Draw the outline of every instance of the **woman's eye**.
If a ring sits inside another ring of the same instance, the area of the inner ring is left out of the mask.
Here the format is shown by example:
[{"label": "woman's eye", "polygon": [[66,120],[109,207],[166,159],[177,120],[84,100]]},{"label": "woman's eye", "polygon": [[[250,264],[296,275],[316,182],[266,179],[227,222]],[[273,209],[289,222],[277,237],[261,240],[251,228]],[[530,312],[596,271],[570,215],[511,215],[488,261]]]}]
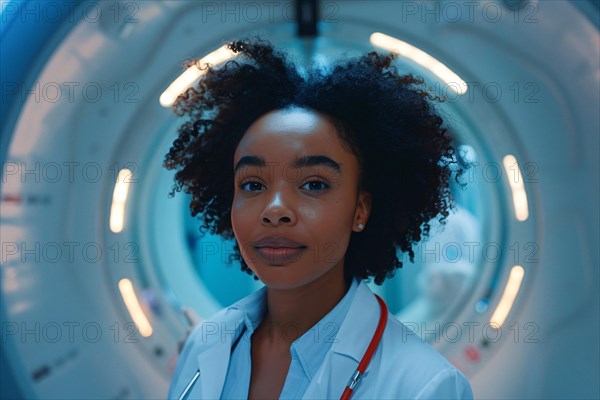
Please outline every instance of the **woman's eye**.
[{"label": "woman's eye", "polygon": [[[318,193],[329,188],[329,185],[326,183],[322,181],[317,180],[313,180],[306,183],[304,186],[312,184],[316,184],[317,188],[316,190],[310,190]],[[318,187],[321,187],[319,190]],[[314,185],[313,188],[315,187]]]},{"label": "woman's eye", "polygon": [[[306,183],[303,186],[311,185],[308,190],[318,193],[323,191],[329,188],[329,184],[319,180],[314,180]],[[243,190],[251,192],[256,191],[251,189],[253,188],[258,189],[259,187],[264,186],[260,182],[254,181],[250,181],[239,184],[239,187]]]},{"label": "woman's eye", "polygon": [[[262,184],[256,181],[250,181],[242,183],[238,186],[243,190],[247,190],[245,189],[247,185],[252,184],[256,185],[263,186]],[[249,190],[247,191],[254,192],[254,190],[253,190]],[[254,186],[255,188],[257,187],[255,186]]]}]

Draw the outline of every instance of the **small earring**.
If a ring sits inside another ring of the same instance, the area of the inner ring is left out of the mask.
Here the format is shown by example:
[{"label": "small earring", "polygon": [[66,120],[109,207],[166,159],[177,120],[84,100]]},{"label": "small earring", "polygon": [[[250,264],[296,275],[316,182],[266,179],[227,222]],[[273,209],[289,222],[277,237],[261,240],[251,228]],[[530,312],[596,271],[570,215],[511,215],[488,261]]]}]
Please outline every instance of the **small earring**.
[{"label": "small earring", "polygon": [[358,229],[361,230],[363,229],[364,225],[360,223],[358,225]]}]

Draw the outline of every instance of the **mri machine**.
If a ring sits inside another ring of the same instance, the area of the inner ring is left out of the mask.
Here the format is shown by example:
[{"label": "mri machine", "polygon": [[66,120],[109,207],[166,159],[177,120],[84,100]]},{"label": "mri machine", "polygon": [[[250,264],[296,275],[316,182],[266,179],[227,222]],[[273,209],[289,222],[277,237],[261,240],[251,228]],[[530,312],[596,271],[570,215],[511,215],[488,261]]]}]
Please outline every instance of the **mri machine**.
[{"label": "mri machine", "polygon": [[467,374],[477,399],[599,398],[599,131],[600,46],[597,3],[590,1],[504,1],[196,2],[177,1],[69,2],[3,2],[1,33],[2,86],[1,293],[2,339],[1,398],[63,399],[70,398],[118,399],[165,398],[180,343],[194,318],[204,318],[261,286],[226,260],[233,244],[198,232],[198,222],[189,216],[186,194],[167,197],[174,176],[160,165],[180,122],[169,108],[169,90],[184,77],[183,59],[217,56],[224,43],[247,32],[259,34],[294,56],[300,65],[327,64],[329,59],[378,50],[399,52],[398,69],[423,75],[432,89],[448,99],[441,107],[461,149],[460,159],[471,162],[467,191],[455,190],[458,208],[445,227],[416,249],[417,257],[382,286],[368,285],[385,298],[392,312]]}]

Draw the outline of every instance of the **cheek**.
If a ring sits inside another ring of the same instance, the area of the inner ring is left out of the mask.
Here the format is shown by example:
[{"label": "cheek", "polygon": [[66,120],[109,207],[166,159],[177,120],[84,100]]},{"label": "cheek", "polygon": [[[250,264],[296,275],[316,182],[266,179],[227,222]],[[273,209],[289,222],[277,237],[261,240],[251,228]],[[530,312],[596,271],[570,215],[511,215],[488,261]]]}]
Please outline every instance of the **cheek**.
[{"label": "cheek", "polygon": [[345,202],[341,199],[332,199],[326,203],[316,204],[306,204],[300,205],[298,209],[299,217],[303,222],[309,234],[313,239],[314,244],[318,244],[320,248],[328,248],[330,252],[338,253],[343,251],[343,247],[347,246],[350,236],[350,232],[353,219],[353,212]]},{"label": "cheek", "polygon": [[243,236],[246,229],[251,226],[251,224],[256,222],[255,212],[249,208],[247,203],[242,199],[234,197],[232,204],[231,211],[231,223],[234,233],[238,237]]},{"label": "cheek", "polygon": [[314,221],[318,219],[319,214],[319,210],[314,207],[310,206],[306,204],[302,204],[298,207],[298,211],[302,218],[303,218],[308,221]]},{"label": "cheek", "polygon": [[352,205],[348,203],[348,197],[342,192],[337,191],[335,193],[323,198],[304,199],[298,204],[297,208],[298,216],[308,223],[313,224],[320,224],[325,225],[325,222],[329,222],[333,221],[337,225],[346,223],[349,214],[352,219],[352,212],[350,209]]}]

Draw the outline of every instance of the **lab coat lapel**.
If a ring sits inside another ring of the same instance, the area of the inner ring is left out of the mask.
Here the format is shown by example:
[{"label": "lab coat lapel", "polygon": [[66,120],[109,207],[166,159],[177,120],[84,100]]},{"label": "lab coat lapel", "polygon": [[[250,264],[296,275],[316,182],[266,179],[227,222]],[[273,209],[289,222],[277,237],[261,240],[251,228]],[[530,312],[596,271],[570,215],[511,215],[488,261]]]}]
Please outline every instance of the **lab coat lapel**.
[{"label": "lab coat lapel", "polygon": [[199,378],[202,397],[204,399],[213,399],[220,398],[227,373],[233,343],[237,340],[241,332],[240,326],[245,324],[244,310],[252,312],[259,312],[261,305],[265,302],[266,288],[263,287],[228,307],[224,315],[220,318],[216,319],[206,326],[206,338],[200,339],[212,342],[200,352],[196,358],[200,374]]},{"label": "lab coat lapel", "polygon": [[[363,280],[360,280],[357,290],[346,317],[342,323],[331,349],[328,353],[322,365],[311,382],[303,397],[308,398],[339,398],[367,349],[376,329],[380,314],[380,307],[373,293]],[[363,377],[367,376],[372,365],[373,359],[367,368]],[[361,385],[360,380],[355,392]]]},{"label": "lab coat lapel", "polygon": [[238,310],[228,310],[224,319],[215,323],[214,328],[214,343],[198,354],[196,358],[200,374],[199,378],[201,385],[202,398],[207,399],[219,398],[224,384],[229,362],[232,344],[235,339],[231,340],[237,324],[243,324],[243,314]]}]

